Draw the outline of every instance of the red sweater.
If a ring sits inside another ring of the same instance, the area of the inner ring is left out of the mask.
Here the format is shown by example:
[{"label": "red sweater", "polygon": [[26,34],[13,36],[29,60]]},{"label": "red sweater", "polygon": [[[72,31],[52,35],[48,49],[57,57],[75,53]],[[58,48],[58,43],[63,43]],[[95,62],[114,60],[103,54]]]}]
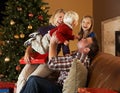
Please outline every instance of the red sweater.
[{"label": "red sweater", "polygon": [[51,30],[50,29],[50,33],[51,37],[52,35],[56,30],[56,36],[61,43],[64,43],[65,39],[66,40],[70,41],[68,40],[74,40],[74,35],[72,33],[72,29],[70,27],[65,24],[60,24],[59,26]]}]

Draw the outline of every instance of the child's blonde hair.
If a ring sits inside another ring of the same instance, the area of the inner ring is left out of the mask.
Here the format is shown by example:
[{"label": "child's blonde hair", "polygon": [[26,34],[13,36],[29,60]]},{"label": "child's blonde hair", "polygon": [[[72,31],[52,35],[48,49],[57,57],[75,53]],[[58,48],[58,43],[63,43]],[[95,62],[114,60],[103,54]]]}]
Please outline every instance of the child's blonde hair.
[{"label": "child's blonde hair", "polygon": [[78,13],[77,13],[73,11],[69,11],[65,13],[64,17],[63,22],[67,24],[72,25],[72,24],[74,21],[78,21],[79,20],[79,16]]}]

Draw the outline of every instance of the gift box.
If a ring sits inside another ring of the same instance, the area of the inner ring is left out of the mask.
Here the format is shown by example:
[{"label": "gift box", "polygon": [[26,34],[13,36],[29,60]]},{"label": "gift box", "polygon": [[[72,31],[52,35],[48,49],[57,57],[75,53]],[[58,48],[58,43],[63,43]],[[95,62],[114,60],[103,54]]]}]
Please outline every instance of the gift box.
[{"label": "gift box", "polygon": [[0,89],[0,93],[10,93],[10,90],[8,89]]},{"label": "gift box", "polygon": [[[31,64],[42,64],[46,62],[48,57],[48,53],[44,54],[40,54],[36,52],[32,52],[34,53],[30,54],[31,60],[30,59]],[[19,60],[20,64],[26,64],[26,62],[25,62],[23,57]]]},{"label": "gift box", "polygon": [[78,92],[76,93],[119,93],[113,90],[102,88],[78,88]]},{"label": "gift box", "polygon": [[0,82],[0,93],[13,93],[15,87],[15,83],[9,82]]},{"label": "gift box", "polygon": [[15,83],[9,82],[0,82],[0,89],[10,88],[14,88],[15,87]]}]

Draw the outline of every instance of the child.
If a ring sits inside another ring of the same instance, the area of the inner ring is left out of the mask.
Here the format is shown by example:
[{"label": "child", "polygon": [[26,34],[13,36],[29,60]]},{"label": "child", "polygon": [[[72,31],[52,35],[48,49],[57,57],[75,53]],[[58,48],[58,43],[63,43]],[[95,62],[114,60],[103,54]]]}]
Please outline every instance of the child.
[{"label": "child", "polygon": [[62,43],[67,46],[69,42],[69,40],[73,40],[78,37],[75,37],[72,33],[72,29],[74,25],[75,27],[78,23],[79,17],[77,13],[73,11],[68,11],[65,15],[63,21],[64,23],[59,25],[59,26],[51,30],[46,34],[42,37],[41,35],[37,35],[35,39],[29,40],[29,43],[31,40],[31,45],[33,49],[41,54],[46,54],[44,53],[48,52],[50,40],[50,38],[54,32],[56,33],[56,37],[57,37],[59,42]]},{"label": "child", "polygon": [[94,37],[95,35],[95,34],[92,30],[94,23],[94,21],[92,17],[90,16],[84,16],[81,21],[80,32],[78,33],[79,37],[79,40],[83,38],[90,37]]}]

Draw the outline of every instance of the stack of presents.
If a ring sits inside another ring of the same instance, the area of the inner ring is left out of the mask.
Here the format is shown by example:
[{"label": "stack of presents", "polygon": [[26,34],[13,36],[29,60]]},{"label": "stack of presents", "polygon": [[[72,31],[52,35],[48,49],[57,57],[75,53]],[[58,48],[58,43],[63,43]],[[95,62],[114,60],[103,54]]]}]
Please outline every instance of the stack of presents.
[{"label": "stack of presents", "polygon": [[16,86],[15,87],[15,83],[9,82],[0,82],[0,93],[14,93],[14,90]]}]

